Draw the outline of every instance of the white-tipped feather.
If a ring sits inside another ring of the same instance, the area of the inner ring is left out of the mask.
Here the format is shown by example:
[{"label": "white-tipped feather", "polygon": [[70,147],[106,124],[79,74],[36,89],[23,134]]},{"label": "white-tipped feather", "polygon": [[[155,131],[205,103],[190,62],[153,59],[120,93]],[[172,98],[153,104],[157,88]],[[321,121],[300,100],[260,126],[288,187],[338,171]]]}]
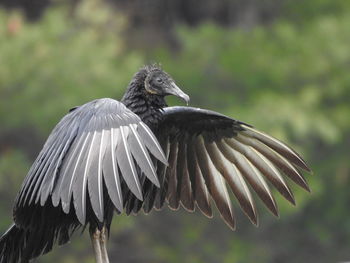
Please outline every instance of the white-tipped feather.
[{"label": "white-tipped feather", "polygon": [[[148,126],[135,114],[125,107],[122,103],[109,99],[102,99],[93,101],[81,106],[72,113],[67,114],[52,132],[24,182],[16,204],[17,207],[30,198],[44,206],[49,197],[54,207],[60,205],[65,213],[70,213],[72,203],[79,221],[83,224],[86,222],[89,209],[89,200],[93,211],[100,221],[104,213],[104,185],[110,198],[117,209],[122,212],[124,194],[128,194],[128,188],[122,191],[121,182],[124,178],[127,187],[141,200],[143,199],[143,191],[140,179],[141,171],[159,188],[159,183],[154,163],[155,159],[167,164],[167,160],[157,139]],[[138,160],[142,160],[141,169],[136,169]],[[138,158],[133,155],[137,151]],[[163,185],[167,178],[163,178]]]},{"label": "white-tipped feather", "polygon": [[155,157],[156,157],[162,162],[166,165],[168,165],[167,160],[161,147],[159,144],[158,140],[156,139],[150,129],[142,122],[140,122],[139,125],[139,127],[142,127],[143,129],[156,147],[158,151],[159,152],[154,152],[152,148],[148,147],[148,148],[152,153]]},{"label": "white-tipped feather", "polygon": [[68,159],[65,160],[62,165],[62,169],[63,169],[58,180],[57,185],[52,194],[52,203],[55,207],[59,204],[60,198],[62,201],[62,207],[63,205],[62,191],[62,186],[64,182],[64,181],[69,180],[67,176],[67,172],[71,165],[74,158],[73,158],[76,154],[79,148],[78,146],[82,143],[84,137],[83,134],[86,135],[86,133],[83,133],[78,139],[76,138],[74,143],[73,144],[67,157]]},{"label": "white-tipped feather", "polygon": [[[67,193],[70,197],[72,191],[74,179],[75,179],[75,175],[79,164],[80,164],[80,159],[82,155],[83,151],[84,153],[85,146],[91,134],[92,133],[88,133],[82,146],[79,154],[77,159],[72,173],[70,182]],[[68,200],[70,199],[69,197]]]},{"label": "white-tipped feather", "polygon": [[[113,170],[114,180],[116,184],[117,193],[120,201],[123,203],[122,193],[121,193],[119,176],[117,174],[117,169],[118,169],[116,161],[115,152],[116,148],[116,144],[114,141],[114,134],[113,134],[115,129],[111,129],[111,150],[112,164]],[[120,129],[116,130],[119,131],[119,130]]]},{"label": "white-tipped feather", "polygon": [[142,151],[142,152],[146,158],[149,165],[154,175],[155,173],[154,168],[152,163],[146,150],[141,142],[137,132],[136,133],[135,127],[138,127],[135,125],[129,125]]},{"label": "white-tipped feather", "polygon": [[[150,173],[145,173],[148,178],[158,187],[159,187],[159,182],[158,178],[154,169],[154,166],[150,158],[149,154],[141,140],[135,128],[138,125],[134,124],[129,125],[129,126],[141,150],[142,154],[142,156],[146,159],[147,163],[147,167],[151,170],[151,175],[148,174]],[[139,163],[139,166],[143,165]],[[136,160],[136,155],[135,158]]]},{"label": "white-tipped feather", "polygon": [[[61,180],[58,189],[54,191],[53,198],[53,205],[57,207],[59,200],[57,195],[55,198],[55,193],[60,197],[62,208],[65,213],[68,213],[70,209],[70,202],[73,190],[73,183],[75,180],[75,176],[78,165],[79,165],[81,156],[84,151],[87,142],[90,135],[91,134],[87,132],[83,132],[80,137],[76,144],[74,149],[68,159],[65,163],[65,168],[63,174],[61,174]],[[72,174],[67,172],[73,169]],[[62,187],[65,183],[65,187],[63,189]],[[72,162],[75,161],[75,163]]]},{"label": "white-tipped feather", "polygon": [[103,129],[101,133],[101,138],[99,150],[98,161],[98,184],[99,198],[99,202],[101,211],[103,211],[104,206],[102,202],[103,198],[102,187],[102,160],[105,149],[105,145],[103,145],[104,139],[104,135],[105,131]]},{"label": "white-tipped feather", "polygon": [[84,170],[83,177],[81,194],[82,198],[81,202],[82,216],[84,219],[85,221],[86,209],[86,187],[89,167],[90,163],[90,159],[95,138],[96,134],[96,130],[92,135],[92,139],[88,153]]},{"label": "white-tipped feather", "polygon": [[129,128],[126,126],[121,126],[120,129],[121,137],[123,141],[123,146],[125,149],[126,155],[128,162],[130,168],[132,173],[133,179],[137,188],[138,192],[142,195],[142,191],[140,186],[139,183],[138,177],[136,171],[135,172],[134,162],[131,156],[127,140],[127,136],[129,132]]}]

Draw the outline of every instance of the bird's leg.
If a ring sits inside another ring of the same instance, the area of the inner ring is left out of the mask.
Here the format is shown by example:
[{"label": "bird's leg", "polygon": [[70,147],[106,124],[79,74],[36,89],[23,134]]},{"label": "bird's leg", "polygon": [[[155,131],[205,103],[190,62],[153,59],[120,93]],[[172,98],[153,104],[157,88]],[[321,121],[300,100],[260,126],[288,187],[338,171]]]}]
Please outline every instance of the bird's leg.
[{"label": "bird's leg", "polygon": [[90,228],[90,235],[94,252],[95,257],[96,261],[96,263],[104,263],[102,255],[101,244],[100,245],[101,231],[97,228]]},{"label": "bird's leg", "polygon": [[107,230],[105,226],[104,225],[101,231],[100,240],[100,245],[102,254],[102,258],[104,263],[109,263],[109,259],[108,255],[107,248],[108,235]]}]

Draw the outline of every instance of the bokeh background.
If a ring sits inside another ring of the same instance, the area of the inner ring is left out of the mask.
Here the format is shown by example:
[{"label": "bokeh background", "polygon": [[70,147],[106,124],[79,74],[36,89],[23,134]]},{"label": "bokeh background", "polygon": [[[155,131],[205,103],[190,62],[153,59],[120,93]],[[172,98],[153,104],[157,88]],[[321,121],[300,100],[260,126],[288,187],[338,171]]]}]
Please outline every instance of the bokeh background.
[{"label": "bokeh background", "polygon": [[[182,89],[191,96],[191,105],[215,110],[244,121],[287,142],[301,152],[314,171],[314,175],[307,175],[313,194],[295,188],[297,208],[278,198],[281,217],[277,220],[259,204],[260,228],[253,227],[236,206],[239,227],[233,233],[217,216],[209,220],[198,212],[190,214],[182,210],[174,212],[167,209],[147,215],[114,217],[109,247],[112,262],[135,263],[174,263],[317,262],[337,262],[350,260],[350,30],[350,1],[332,0],[223,0],[219,1],[171,0],[68,0],[64,1],[44,0],[0,0],[0,232],[4,232],[12,221],[12,205],[22,181],[52,128],[69,109],[93,99],[104,97],[120,98],[133,74],[145,63],[159,62],[174,78]],[[55,262],[60,263],[93,262],[88,234],[77,233],[71,243],[37,260],[38,263]],[[178,99],[170,98],[169,105],[182,104]]]}]

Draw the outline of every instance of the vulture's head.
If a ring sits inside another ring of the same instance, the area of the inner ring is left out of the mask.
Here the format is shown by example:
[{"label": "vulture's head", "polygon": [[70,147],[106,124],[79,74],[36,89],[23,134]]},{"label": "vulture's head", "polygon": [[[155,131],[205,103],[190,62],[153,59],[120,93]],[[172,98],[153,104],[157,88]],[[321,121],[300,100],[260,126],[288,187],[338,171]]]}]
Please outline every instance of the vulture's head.
[{"label": "vulture's head", "polygon": [[178,97],[184,100],[188,104],[190,99],[188,95],[183,92],[175,83],[175,82],[169,74],[164,71],[159,67],[155,65],[151,65],[144,68],[146,75],[144,79],[144,87],[147,93],[153,95],[163,96],[164,97],[168,95],[173,95]]}]

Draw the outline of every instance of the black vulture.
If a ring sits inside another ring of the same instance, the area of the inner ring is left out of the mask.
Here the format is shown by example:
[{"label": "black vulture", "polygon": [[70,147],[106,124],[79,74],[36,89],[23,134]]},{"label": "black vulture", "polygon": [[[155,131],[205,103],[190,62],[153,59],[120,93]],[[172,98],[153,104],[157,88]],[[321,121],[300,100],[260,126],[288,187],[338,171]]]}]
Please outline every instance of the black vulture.
[{"label": "black vulture", "polygon": [[67,243],[75,229],[89,227],[97,263],[109,262],[106,247],[110,226],[114,213],[137,213],[142,210],[147,213],[154,209],[161,209],[166,203],[172,209],[177,209],[181,206],[191,212],[197,207],[205,216],[212,217],[211,202],[215,204],[221,216],[230,228],[235,229],[235,220],[231,203],[231,191],[246,215],[254,224],[258,223],[257,211],[251,191],[252,189],[274,215],[278,215],[278,209],[269,185],[274,186],[288,202],[295,203],[292,192],[285,180],[284,175],[309,192],[309,187],[300,170],[311,171],[301,156],[285,144],[245,123],[212,111],[189,107],[167,107],[165,96],[174,95],[189,103],[189,97],[177,86],[172,78],[157,65],[149,65],[140,69],[134,76],[120,102],[109,98],[97,99],[72,109],[54,128],[26,177],[14,205],[14,223],[0,239],[0,263],[26,262],[50,251],[55,243],[61,245]]}]

